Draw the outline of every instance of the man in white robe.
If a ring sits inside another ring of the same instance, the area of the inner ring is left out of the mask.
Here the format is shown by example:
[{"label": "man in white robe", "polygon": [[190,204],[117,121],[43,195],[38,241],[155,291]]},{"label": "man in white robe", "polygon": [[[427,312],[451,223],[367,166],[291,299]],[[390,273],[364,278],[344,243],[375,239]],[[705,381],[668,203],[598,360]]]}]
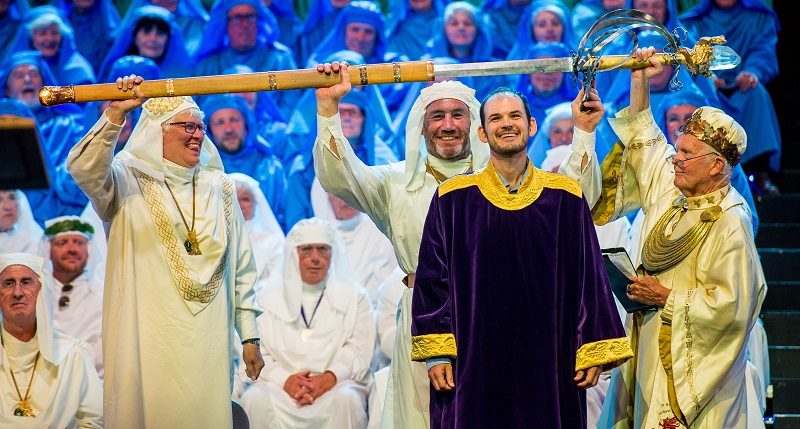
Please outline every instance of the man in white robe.
[{"label": "man in white robe", "polygon": [[265,290],[259,295],[258,302],[265,312],[257,319],[263,340],[261,345],[265,366],[260,377],[247,388],[240,401],[249,416],[252,427],[265,428],[364,429],[367,424],[367,396],[371,374],[369,367],[375,342],[375,327],[371,304],[365,290],[352,280],[344,247],[335,229],[326,221],[312,217],[297,222],[287,236],[285,251],[286,259],[282,270],[271,277]]},{"label": "man in white robe", "polygon": [[103,378],[102,331],[103,279],[95,279],[87,269],[88,261],[95,254],[89,250],[94,239],[94,227],[87,221],[76,216],[63,216],[46,221],[44,234],[49,246],[49,259],[52,264],[52,290],[54,313],[54,329],[84,342],[101,379]]},{"label": "man in white robe", "polygon": [[[218,153],[206,136],[201,111],[190,97],[145,98],[139,87],[143,78],[132,76],[117,79],[117,88],[133,92],[133,99],[113,102],[84,138],[70,152],[66,166],[110,231],[103,318],[104,392],[104,414],[108,426],[121,428],[188,427],[230,428],[232,424],[231,404],[234,328],[245,343],[243,351],[248,377],[257,378],[263,363],[258,347],[258,332],[255,319],[259,312],[253,290],[256,274],[250,243],[232,181],[224,174]],[[113,148],[127,113],[141,106],[141,116],[124,149],[114,156]]]},{"label": "man in white robe", "polygon": [[[628,332],[637,358],[614,370],[608,395],[598,427],[609,428],[654,428],[658,427],[727,428],[763,427],[760,407],[747,380],[746,345],[767,289],[752,236],[751,217],[744,200],[730,184],[731,168],[739,162],[747,144],[745,132],[731,117],[712,107],[697,108],[673,148],[656,125],[649,106],[648,81],[663,68],[657,61],[651,60],[652,67],[631,72],[631,105],[609,121],[625,147],[616,176],[613,197],[607,206],[611,219],[627,214],[625,207],[641,206],[644,214],[641,243],[634,262],[645,274],[633,279],[627,290],[629,299],[656,306],[656,310],[637,312],[629,320]],[[647,60],[655,50],[650,48],[636,52],[637,60]]]},{"label": "man in white robe", "polygon": [[28,253],[8,253],[0,256],[0,311],[2,318],[0,333],[2,344],[0,351],[0,428],[103,428],[101,382],[86,351],[86,345],[80,341],[54,330],[52,320],[52,302],[50,296],[50,274],[44,259]]},{"label": "man in white robe", "polygon": [[342,82],[329,88],[317,89],[318,133],[314,147],[315,172],[323,188],[345,201],[347,205],[367,214],[391,241],[399,264],[407,276],[405,281],[409,289],[405,291],[398,309],[398,326],[382,419],[382,427],[403,429],[430,428],[430,384],[425,363],[411,361],[411,322],[410,311],[412,290],[423,226],[432,197],[439,183],[457,174],[482,168],[488,163],[489,149],[478,138],[480,103],[474,96],[474,90],[456,81],[437,82],[423,90],[412,107],[406,126],[406,159],[401,162],[369,167],[358,160],[342,132],[338,108],[339,101],[351,88],[347,66],[335,63],[318,66],[317,70],[327,73],[339,72]]}]

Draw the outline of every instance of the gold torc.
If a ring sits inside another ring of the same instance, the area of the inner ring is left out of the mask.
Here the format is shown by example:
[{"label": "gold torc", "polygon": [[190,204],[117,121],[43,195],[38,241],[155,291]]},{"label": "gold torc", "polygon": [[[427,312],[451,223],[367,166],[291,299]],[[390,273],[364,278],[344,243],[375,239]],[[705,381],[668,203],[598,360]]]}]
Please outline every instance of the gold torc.
[{"label": "gold torc", "polygon": [[675,239],[666,238],[665,231],[672,218],[679,212],[687,209],[685,197],[681,197],[673,203],[673,207],[662,215],[645,241],[642,251],[642,262],[645,269],[650,273],[658,274],[674,267],[693,251],[695,247],[703,241],[715,221],[721,217],[722,209],[718,206],[709,207],[702,212],[700,222],[694,225],[683,235]]}]

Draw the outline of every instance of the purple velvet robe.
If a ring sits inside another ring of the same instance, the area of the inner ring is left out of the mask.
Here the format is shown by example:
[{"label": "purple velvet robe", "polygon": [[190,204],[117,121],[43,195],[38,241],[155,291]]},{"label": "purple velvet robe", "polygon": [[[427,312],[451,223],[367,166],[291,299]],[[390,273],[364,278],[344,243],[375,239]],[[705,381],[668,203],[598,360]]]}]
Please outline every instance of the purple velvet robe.
[{"label": "purple velvet robe", "polygon": [[[412,303],[412,344],[425,336],[454,335],[457,356],[453,361],[455,390],[441,393],[431,387],[431,428],[504,427],[586,428],[585,392],[572,380],[578,370],[601,364],[604,370],[617,366],[632,356],[610,289],[590,212],[577,181],[533,168],[531,164],[517,195],[509,195],[490,162],[484,172],[459,176],[441,185],[433,198],[424,227]],[[432,348],[413,356],[416,361],[442,355]],[[578,356],[579,349],[593,351]]]}]

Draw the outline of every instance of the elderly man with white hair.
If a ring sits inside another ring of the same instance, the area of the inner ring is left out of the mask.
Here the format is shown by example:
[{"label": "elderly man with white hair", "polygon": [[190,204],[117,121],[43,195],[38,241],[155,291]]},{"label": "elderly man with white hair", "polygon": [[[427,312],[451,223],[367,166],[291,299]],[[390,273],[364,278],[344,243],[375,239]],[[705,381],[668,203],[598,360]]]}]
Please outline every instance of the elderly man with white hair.
[{"label": "elderly man with white hair", "polygon": [[59,331],[85,342],[101,380],[104,372],[102,352],[102,314],[104,277],[98,275],[97,270],[87,270],[91,258],[101,257],[105,261],[104,255],[97,255],[97,250],[94,246],[94,228],[87,220],[77,216],[63,216],[45,221],[44,246],[47,257],[52,262],[52,290],[54,302],[54,328]]},{"label": "elderly man with white hair", "polygon": [[366,213],[392,242],[399,265],[407,275],[404,281],[408,287],[398,307],[398,325],[382,419],[382,427],[409,429],[430,427],[430,384],[425,363],[411,361],[411,297],[423,227],[432,196],[440,183],[455,175],[483,168],[489,160],[489,148],[478,139],[480,102],[474,98],[475,90],[455,81],[438,82],[422,89],[410,112],[406,126],[406,159],[401,162],[369,167],[359,161],[343,134],[338,109],[339,102],[351,89],[348,66],[335,63],[317,66],[317,70],[326,73],[339,72],[342,82],[331,87],[316,90],[318,115],[318,133],[314,148],[315,171],[322,187],[356,210]]},{"label": "elderly man with white hair", "polygon": [[103,428],[102,403],[102,385],[82,342],[53,329],[49,273],[44,259],[28,253],[7,253],[0,256],[0,313],[2,317],[0,332],[2,343],[0,352],[0,427]]},{"label": "elderly man with white hair", "polygon": [[253,427],[268,428],[302,427],[317,428],[365,428],[367,424],[366,412],[368,387],[371,377],[369,366],[375,342],[375,328],[373,312],[366,291],[352,280],[346,253],[337,232],[329,222],[315,218],[298,221],[286,237],[285,262],[281,271],[271,277],[266,288],[257,299],[264,312],[257,320],[264,339],[261,349],[266,364],[261,375],[245,392],[240,400],[248,414]]},{"label": "elderly man with white hair", "polygon": [[615,180],[604,180],[605,196],[614,195],[606,205],[610,218],[626,215],[626,208],[640,205],[645,214],[640,247],[634,261],[642,276],[632,278],[626,294],[631,300],[655,306],[655,310],[636,312],[629,320],[629,333],[636,357],[614,371],[598,427],[610,428],[637,427],[745,428],[762,427],[761,410],[752,387],[747,381],[747,342],[767,290],[752,234],[751,216],[743,198],[730,184],[731,168],[738,164],[748,142],[742,127],[721,110],[706,106],[698,108],[684,125],[675,146],[670,145],[654,119],[649,106],[649,79],[661,71],[662,66],[652,58],[653,47],[636,52],[637,61],[650,59],[651,67],[631,72],[631,105],[609,121],[625,147],[620,164],[613,167]]}]

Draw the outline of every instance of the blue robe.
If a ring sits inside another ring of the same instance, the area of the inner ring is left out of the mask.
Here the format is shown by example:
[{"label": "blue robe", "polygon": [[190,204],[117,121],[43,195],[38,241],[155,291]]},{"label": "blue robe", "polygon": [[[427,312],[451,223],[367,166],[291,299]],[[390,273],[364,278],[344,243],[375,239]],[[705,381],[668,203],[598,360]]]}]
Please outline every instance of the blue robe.
[{"label": "blue robe", "polygon": [[61,45],[56,55],[45,59],[52,73],[59,85],[79,85],[97,83],[93,68],[77,49],[74,35],[69,22],[61,11],[53,6],[45,5],[30,9],[25,15],[23,21],[18,30],[9,52],[9,56],[24,50],[33,50],[30,37],[25,25],[44,15],[52,15],[61,20],[71,32],[62,32],[62,40]]},{"label": "blue robe", "polygon": [[555,14],[560,17],[563,27],[563,36],[560,42],[564,44],[568,49],[574,51],[577,47],[577,41],[574,40],[569,10],[560,2],[556,0],[534,0],[524,11],[522,18],[517,26],[517,31],[516,38],[510,51],[505,58],[509,60],[524,59],[525,53],[530,46],[538,42],[533,36],[531,28],[533,24],[533,20],[542,12],[547,11]]},{"label": "blue robe", "polygon": [[[730,10],[717,9],[712,0],[703,0],[694,8],[681,15],[680,20],[695,37],[725,35],[727,45],[741,56],[742,62],[736,68],[716,72],[717,76],[723,79],[732,87],[730,92],[723,90],[717,92],[722,109],[736,120],[746,131],[748,138],[748,146],[740,161],[745,164],[757,156],[769,154],[769,167],[774,171],[780,170],[781,137],[776,113],[771,98],[764,85],[772,81],[778,73],[778,62],[776,50],[777,36],[779,25],[775,12],[756,0],[741,0]],[[744,92],[735,89],[735,77],[744,70],[754,74],[759,78],[759,85]]]},{"label": "blue robe", "polygon": [[91,65],[95,72],[99,71],[100,66],[113,42],[113,35],[121,20],[118,12],[112,0],[96,0],[90,10],[82,14],[75,12],[73,3],[69,0],[60,0],[56,3],[68,18],[74,30],[77,49]]},{"label": "blue robe", "polygon": [[[211,95],[202,102],[201,109],[205,115],[206,121],[210,122],[212,115],[219,110],[225,108],[232,108],[237,110],[244,116],[247,133],[239,151],[235,153],[229,153],[218,147],[218,151],[226,173],[240,172],[254,178],[258,183],[279,223],[283,225],[284,209],[283,204],[285,197],[286,185],[286,176],[283,164],[273,153],[267,142],[257,134],[258,127],[254,114],[241,96],[228,94]],[[213,141],[213,137],[209,129],[208,136]]]},{"label": "blue robe", "polygon": [[[491,33],[491,22],[485,14],[475,7],[473,10],[457,9],[467,12],[471,12],[478,30],[471,52],[467,57],[454,58],[462,63],[495,61],[499,59],[492,55],[493,49],[493,37]],[[455,6],[459,3],[450,3],[441,19],[437,20],[431,39],[426,50],[425,59],[440,57],[453,57],[450,48],[450,44],[446,37],[444,29],[446,20],[455,10]],[[473,78],[476,100],[482,100],[491,91],[501,85],[506,79],[502,76],[482,76]]]},{"label": "blue robe", "polygon": [[334,8],[330,0],[312,0],[311,4],[302,29],[298,37],[297,43],[298,49],[296,53],[296,58],[297,64],[306,64],[308,58],[311,54],[322,41],[334,25],[339,14],[343,8]]},{"label": "blue robe", "polygon": [[407,0],[400,1],[396,2],[387,24],[386,35],[388,42],[388,50],[405,56],[410,60],[418,60],[424,55],[427,43],[431,36],[434,24],[444,9],[444,2],[440,0],[433,0],[431,13],[415,13]]},{"label": "blue robe", "polygon": [[24,15],[30,8],[27,0],[12,0],[9,5],[8,9],[5,14],[0,17],[0,60],[4,58],[12,43]]},{"label": "blue robe", "polygon": [[[257,72],[261,72],[298,69],[292,52],[289,48],[277,41],[278,37],[277,22],[273,14],[258,0],[219,0],[211,10],[211,17],[206,27],[201,47],[197,55],[198,64],[195,69],[195,75],[199,76],[208,75],[220,75],[227,69],[238,64],[246,65]],[[254,7],[258,15],[258,33],[256,45],[252,50],[243,53],[230,48],[227,36],[227,11],[240,4],[248,4]],[[300,92],[293,90],[284,90],[275,92],[275,99],[286,117],[296,103],[300,96]]]},{"label": "blue robe", "polygon": [[446,357],[452,358],[455,390],[441,393],[431,387],[431,429],[471,427],[482,428],[586,428],[586,394],[573,380],[577,370],[598,366],[614,368],[632,356],[611,292],[591,215],[577,181],[530,167],[516,195],[509,195],[490,162],[482,172],[457,176],[441,184],[431,202],[423,231],[412,301],[412,360]]},{"label": "blue robe", "polygon": [[[182,30],[186,51],[193,60],[200,46],[206,25],[209,19],[209,15],[202,3],[198,0],[180,0],[176,10],[173,14],[175,17],[175,21]],[[138,8],[144,5],[152,4],[150,0],[133,0],[129,5],[121,26],[126,26],[132,15]]]},{"label": "blue robe", "polygon": [[121,57],[132,54],[130,49],[135,49],[135,30],[138,23],[145,17],[158,19],[164,21],[170,29],[166,48],[163,56],[157,63],[163,76],[169,78],[187,77],[191,76],[195,65],[193,59],[186,50],[186,44],[180,27],[175,20],[175,16],[161,6],[145,5],[127,13],[125,23],[119,27],[115,42],[109,50],[107,55],[102,64],[99,75],[103,82],[113,82],[118,76],[109,74],[112,64]]},{"label": "blue robe", "polygon": [[[37,106],[33,111],[43,138],[43,147],[50,157],[54,165],[59,165],[66,157],[70,149],[84,135],[83,120],[83,112],[79,106],[72,104],[62,104],[50,107]],[[16,52],[0,65],[0,88],[6,88],[9,74],[15,68],[22,65],[33,65],[39,68],[45,86],[52,86],[60,84],[55,79],[47,63],[38,51],[29,50]],[[5,97],[4,91],[1,96]]]}]

